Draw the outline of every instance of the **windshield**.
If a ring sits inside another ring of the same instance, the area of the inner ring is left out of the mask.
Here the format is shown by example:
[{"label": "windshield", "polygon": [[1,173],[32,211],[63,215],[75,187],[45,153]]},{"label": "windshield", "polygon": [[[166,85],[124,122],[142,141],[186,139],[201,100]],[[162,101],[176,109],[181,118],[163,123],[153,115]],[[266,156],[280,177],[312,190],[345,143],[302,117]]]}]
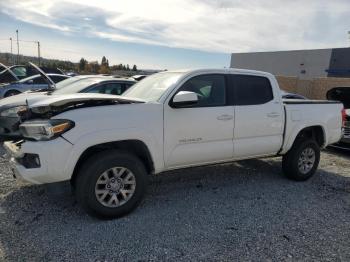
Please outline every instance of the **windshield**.
[{"label": "windshield", "polygon": [[62,86],[58,86],[60,85],[58,83],[56,86],[57,89],[53,91],[53,94],[66,94],[77,93],[90,86],[101,81],[101,78],[82,78],[84,79],[79,79],[68,83],[66,81],[68,80],[61,81],[67,83]]},{"label": "windshield", "polygon": [[178,81],[178,80],[182,75],[182,73],[176,72],[168,72],[162,73],[155,74],[146,78],[139,82],[134,85],[124,93],[121,95],[127,97],[140,99],[147,102],[151,102],[158,101],[168,88]]}]

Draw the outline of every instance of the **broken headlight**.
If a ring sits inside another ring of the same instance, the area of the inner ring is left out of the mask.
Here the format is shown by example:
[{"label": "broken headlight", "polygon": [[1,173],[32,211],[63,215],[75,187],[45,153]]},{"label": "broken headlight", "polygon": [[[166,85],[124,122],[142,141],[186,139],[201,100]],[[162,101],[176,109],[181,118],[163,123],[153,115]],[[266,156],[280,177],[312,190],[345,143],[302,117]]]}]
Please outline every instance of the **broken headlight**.
[{"label": "broken headlight", "polygon": [[61,119],[52,119],[50,120],[37,120],[27,121],[20,125],[19,128],[22,135],[26,138],[37,140],[37,141],[50,140],[64,133],[74,127],[74,122],[69,120]]},{"label": "broken headlight", "polygon": [[1,113],[0,111],[0,116],[3,117],[11,117],[9,118],[19,117],[18,113],[26,110],[26,107],[24,106],[15,106],[17,107],[12,107],[2,111]]}]

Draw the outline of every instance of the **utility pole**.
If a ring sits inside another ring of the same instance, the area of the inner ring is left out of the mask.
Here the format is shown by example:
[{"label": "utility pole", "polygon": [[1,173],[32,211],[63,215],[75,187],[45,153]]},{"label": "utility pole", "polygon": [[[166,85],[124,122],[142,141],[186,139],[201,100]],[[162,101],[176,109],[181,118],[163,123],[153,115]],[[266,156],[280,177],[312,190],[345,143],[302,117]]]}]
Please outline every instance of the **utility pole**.
[{"label": "utility pole", "polygon": [[18,29],[16,30],[17,44],[17,64],[19,64],[19,46],[18,33]]},{"label": "utility pole", "polygon": [[12,37],[10,37],[11,52],[11,60],[12,66],[14,63],[14,59],[12,45]]},{"label": "utility pole", "polygon": [[37,41],[38,53],[38,64],[40,67],[40,58],[41,60],[40,53],[40,43],[41,42]]}]

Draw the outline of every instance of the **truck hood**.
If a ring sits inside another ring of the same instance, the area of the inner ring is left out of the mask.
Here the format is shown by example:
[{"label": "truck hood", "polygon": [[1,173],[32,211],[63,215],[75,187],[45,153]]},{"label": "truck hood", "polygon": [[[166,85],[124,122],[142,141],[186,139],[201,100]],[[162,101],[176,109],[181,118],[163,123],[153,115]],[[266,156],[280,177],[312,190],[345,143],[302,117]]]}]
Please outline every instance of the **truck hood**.
[{"label": "truck hood", "polygon": [[37,101],[28,101],[28,106],[31,108],[35,107],[50,106],[54,107],[59,106],[63,106],[70,103],[74,103],[76,104],[88,101],[114,101],[122,103],[142,103],[145,101],[137,99],[133,99],[121,96],[104,94],[88,93],[74,93],[76,94],[53,95],[49,96],[48,98]]},{"label": "truck hood", "polygon": [[56,115],[69,110],[80,109],[80,108],[101,106],[115,104],[123,104],[140,103],[144,103],[144,101],[120,96],[103,94],[85,93],[74,93],[76,94],[55,95],[47,96],[43,99],[27,99],[27,103],[28,109],[25,114],[26,115],[23,120],[39,117],[40,118],[49,118]]}]

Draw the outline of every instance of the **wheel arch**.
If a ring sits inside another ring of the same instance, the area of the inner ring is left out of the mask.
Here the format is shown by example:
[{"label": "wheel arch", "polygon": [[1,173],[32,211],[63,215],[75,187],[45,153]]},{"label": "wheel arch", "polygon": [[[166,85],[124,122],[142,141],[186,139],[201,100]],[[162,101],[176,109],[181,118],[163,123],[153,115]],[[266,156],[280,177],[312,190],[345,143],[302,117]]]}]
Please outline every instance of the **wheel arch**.
[{"label": "wheel arch", "polygon": [[22,93],[20,90],[13,88],[12,89],[6,90],[4,94],[4,97],[7,97],[10,92],[21,93]]},{"label": "wheel arch", "polygon": [[293,138],[289,143],[285,151],[289,151],[293,145],[298,139],[307,138],[315,140],[316,142],[319,146],[321,148],[325,147],[327,143],[327,137],[325,128],[321,125],[312,125],[314,126],[309,126],[301,128],[301,129],[296,132],[295,133]]},{"label": "wheel arch", "polygon": [[129,139],[130,140],[125,140],[109,142],[97,144],[89,147],[83,151],[75,165],[71,178],[71,182],[74,186],[76,179],[77,175],[80,168],[86,160],[95,154],[101,152],[108,150],[113,150],[113,149],[131,153],[138,157],[144,164],[146,169],[149,174],[153,173],[155,171],[154,162],[152,156],[148,147],[144,142],[139,140]]}]

